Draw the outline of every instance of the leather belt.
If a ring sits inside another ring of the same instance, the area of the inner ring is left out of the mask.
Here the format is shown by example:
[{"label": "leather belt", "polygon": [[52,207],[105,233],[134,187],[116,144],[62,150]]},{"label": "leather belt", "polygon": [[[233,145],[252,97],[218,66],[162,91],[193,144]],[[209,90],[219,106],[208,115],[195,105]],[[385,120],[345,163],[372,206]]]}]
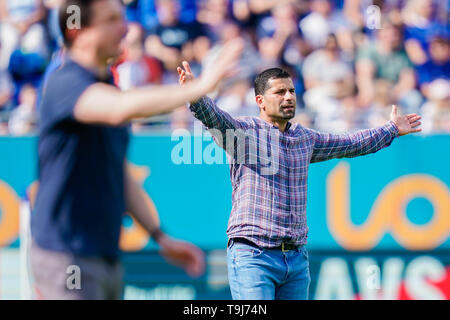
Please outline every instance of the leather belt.
[{"label": "leather belt", "polygon": [[[286,252],[291,250],[295,250],[301,246],[302,245],[297,245],[295,244],[282,242],[280,246],[267,248],[264,249],[281,250],[282,252]],[[253,242],[245,238],[236,237],[230,239],[228,245],[232,241],[237,243],[241,243],[245,244],[259,248],[260,247]]]}]

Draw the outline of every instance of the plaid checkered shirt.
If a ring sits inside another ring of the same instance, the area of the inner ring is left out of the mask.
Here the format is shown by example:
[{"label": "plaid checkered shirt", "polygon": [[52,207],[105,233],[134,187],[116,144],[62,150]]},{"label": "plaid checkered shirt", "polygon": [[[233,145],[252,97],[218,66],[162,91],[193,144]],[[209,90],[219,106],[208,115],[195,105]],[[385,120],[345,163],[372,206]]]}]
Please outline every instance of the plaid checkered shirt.
[{"label": "plaid checkered shirt", "polygon": [[354,157],[375,152],[389,145],[398,134],[397,126],[391,120],[382,126],[372,129],[367,129],[348,134],[322,133],[288,122],[285,132],[280,132],[277,127],[259,118],[253,117],[240,117],[234,118],[224,111],[218,108],[211,99],[204,97],[189,106],[193,115],[205,125],[218,145],[225,149],[230,166],[230,173],[232,188],[232,208],[228,224],[227,235],[231,238],[238,237],[245,238],[262,247],[278,247],[282,242],[303,245],[307,243],[308,228],[306,220],[307,186],[308,167],[310,163],[323,161],[335,158]]}]

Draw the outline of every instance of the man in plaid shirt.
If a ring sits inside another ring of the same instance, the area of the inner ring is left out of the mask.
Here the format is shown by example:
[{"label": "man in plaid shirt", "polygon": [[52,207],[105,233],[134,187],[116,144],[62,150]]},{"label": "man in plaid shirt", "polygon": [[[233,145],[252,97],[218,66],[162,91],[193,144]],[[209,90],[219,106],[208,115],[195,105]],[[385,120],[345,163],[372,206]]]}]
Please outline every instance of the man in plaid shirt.
[{"label": "man in plaid shirt", "polygon": [[[307,299],[310,280],[308,256],[306,248],[308,229],[306,220],[307,177],[309,164],[334,158],[353,157],[373,153],[391,144],[395,137],[420,131],[420,116],[413,114],[402,116],[397,115],[397,108],[393,107],[390,121],[381,127],[340,135],[319,132],[288,121],[295,116],[296,100],[295,89],[289,74],[277,67],[263,71],[257,76],[255,82],[256,101],[260,109],[260,117],[244,117],[234,118],[216,106],[207,96],[191,103],[190,108],[193,114],[209,129],[217,144],[224,148],[230,160],[230,173],[232,185],[232,208],[227,231],[229,239],[227,251],[229,283],[233,299]],[[188,62],[183,62],[183,68],[178,68],[180,85],[194,78]]]}]

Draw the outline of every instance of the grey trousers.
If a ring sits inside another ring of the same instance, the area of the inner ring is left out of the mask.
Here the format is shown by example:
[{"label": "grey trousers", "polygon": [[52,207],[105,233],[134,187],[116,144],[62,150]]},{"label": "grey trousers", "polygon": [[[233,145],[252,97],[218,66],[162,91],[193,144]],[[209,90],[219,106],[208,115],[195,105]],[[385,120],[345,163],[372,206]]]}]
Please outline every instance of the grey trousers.
[{"label": "grey trousers", "polygon": [[123,267],[120,261],[112,262],[108,262],[102,258],[94,257],[77,256],[69,253],[47,250],[40,247],[33,241],[31,247],[31,267],[34,280],[35,299],[66,300],[115,300],[123,298]]}]

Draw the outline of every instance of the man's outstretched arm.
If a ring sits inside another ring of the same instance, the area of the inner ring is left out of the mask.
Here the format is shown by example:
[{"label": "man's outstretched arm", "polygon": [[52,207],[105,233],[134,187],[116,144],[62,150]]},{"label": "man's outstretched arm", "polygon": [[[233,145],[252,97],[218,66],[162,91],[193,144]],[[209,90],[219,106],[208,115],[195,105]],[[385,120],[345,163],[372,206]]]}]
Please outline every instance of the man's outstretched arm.
[{"label": "man's outstretched arm", "polygon": [[159,245],[161,250],[160,253],[171,263],[183,268],[191,276],[196,277],[202,275],[205,269],[205,257],[203,251],[193,244],[184,241],[173,239],[160,230],[156,212],[150,212],[157,209],[149,205],[146,198],[146,194],[142,187],[137,183],[130,173],[129,168],[125,165],[124,169],[125,181],[125,194],[127,211],[131,213],[138,223],[144,227]]},{"label": "man's outstretched arm", "polygon": [[187,102],[198,99],[214,89],[222,79],[226,78],[230,68],[237,59],[242,51],[242,44],[239,42],[232,42],[223,48],[221,53],[215,62],[209,68],[205,69],[201,76],[182,88],[176,84],[145,88],[139,88],[123,92],[114,86],[103,83],[97,83],[92,85],[85,90],[77,101],[73,112],[77,121],[85,123],[91,123],[106,124],[116,126],[126,123],[135,118],[147,117],[170,112]]},{"label": "man's outstretched arm", "polygon": [[395,137],[417,132],[421,132],[420,123],[421,116],[414,114],[410,114],[403,116],[398,115],[396,106],[392,106],[391,119],[383,126],[371,129],[362,130],[349,134],[341,134],[321,133],[314,130],[307,129],[314,137],[315,142],[311,162],[319,162],[335,158],[354,157],[368,154],[376,152],[381,149],[390,145]]}]

